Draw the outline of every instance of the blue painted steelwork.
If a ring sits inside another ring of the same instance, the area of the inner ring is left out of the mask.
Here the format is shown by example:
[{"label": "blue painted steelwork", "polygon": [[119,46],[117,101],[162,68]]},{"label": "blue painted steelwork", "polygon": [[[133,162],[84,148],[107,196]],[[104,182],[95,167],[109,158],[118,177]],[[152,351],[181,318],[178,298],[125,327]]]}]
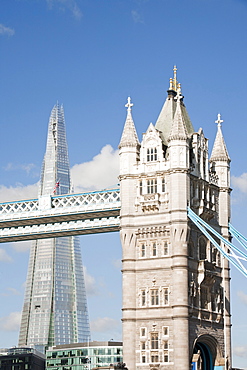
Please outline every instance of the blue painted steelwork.
[{"label": "blue painted steelwork", "polygon": [[[226,239],[197,215],[188,207],[188,216],[190,219],[202,232],[229,262],[230,262],[247,278],[247,270],[243,265],[242,261],[247,261],[247,254],[235,246],[228,240]],[[213,237],[212,234],[221,241],[224,245],[228,247],[226,251]],[[229,230],[234,237],[232,233],[233,227],[229,228]]]},{"label": "blue painted steelwork", "polygon": [[109,191],[114,192],[120,192],[120,188],[119,187],[117,188],[108,189],[92,191],[80,193],[76,193],[61,195],[54,196],[51,198],[57,198],[72,197],[76,195],[77,196],[81,196],[94,194],[98,194],[109,193]]},{"label": "blue painted steelwork", "polygon": [[239,232],[229,223],[229,231],[233,237],[235,237],[242,246],[243,247],[247,250],[247,238],[245,237]]},{"label": "blue painted steelwork", "polygon": [[200,354],[202,359],[202,370],[212,370],[214,369],[213,364],[212,354],[209,347],[204,343],[197,342],[195,346],[195,351],[200,350]]}]

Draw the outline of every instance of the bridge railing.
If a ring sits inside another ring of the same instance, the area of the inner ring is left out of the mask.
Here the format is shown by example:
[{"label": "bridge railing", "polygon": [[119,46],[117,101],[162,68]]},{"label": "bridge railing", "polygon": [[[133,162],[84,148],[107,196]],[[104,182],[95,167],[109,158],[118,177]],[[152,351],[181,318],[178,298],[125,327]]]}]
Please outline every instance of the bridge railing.
[{"label": "bridge railing", "polygon": [[52,196],[48,195],[42,196],[38,199],[23,200],[23,201],[6,202],[0,203],[0,223],[9,220],[36,217],[42,215],[54,215],[64,213],[72,213],[111,209],[120,207],[120,189],[112,189],[110,190],[96,191],[84,193],[62,195]]}]

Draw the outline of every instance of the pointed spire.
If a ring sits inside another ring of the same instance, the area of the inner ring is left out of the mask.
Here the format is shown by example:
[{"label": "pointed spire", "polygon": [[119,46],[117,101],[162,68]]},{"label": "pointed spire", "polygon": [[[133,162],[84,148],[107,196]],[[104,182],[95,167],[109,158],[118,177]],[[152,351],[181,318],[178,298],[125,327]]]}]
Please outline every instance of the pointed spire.
[{"label": "pointed spire", "polygon": [[186,128],[188,134],[191,134],[195,131],[191,122],[185,106],[183,102],[183,97],[181,91],[181,84],[177,80],[177,68],[175,65],[173,71],[174,73],[173,78],[170,78],[170,83],[168,91],[168,96],[162,108],[158,118],[155,125],[156,129],[161,132],[161,136],[164,143],[166,146],[168,143],[168,138],[171,132],[172,127],[175,114],[178,103],[178,97],[179,100],[181,111]]},{"label": "pointed spire", "polygon": [[168,139],[168,141],[179,139],[177,140],[186,140],[188,136],[188,132],[186,126],[184,118],[182,113],[181,106],[182,95],[178,95],[177,98],[177,106],[173,121],[173,122],[170,133]]},{"label": "pointed spire", "polygon": [[220,114],[218,114],[217,118],[218,119],[214,122],[217,123],[218,128],[215,140],[213,147],[211,156],[210,161],[215,161],[219,160],[224,161],[230,161],[230,157],[229,157],[225,142],[223,136],[221,128],[221,124],[223,121]]},{"label": "pointed spire", "polygon": [[127,109],[127,115],[122,135],[120,142],[119,147],[120,148],[124,146],[131,147],[136,147],[140,146],[140,145],[137,134],[132,116],[131,109],[133,105],[133,103],[131,103],[131,98],[129,97],[128,96],[127,103],[125,106]]}]

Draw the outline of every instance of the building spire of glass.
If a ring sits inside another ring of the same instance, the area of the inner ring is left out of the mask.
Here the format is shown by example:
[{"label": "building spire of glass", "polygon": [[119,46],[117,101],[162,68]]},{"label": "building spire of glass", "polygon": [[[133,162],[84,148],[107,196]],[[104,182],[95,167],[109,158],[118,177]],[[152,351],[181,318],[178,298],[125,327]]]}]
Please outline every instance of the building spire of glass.
[{"label": "building spire of glass", "polygon": [[[32,244],[29,263],[19,339],[19,346],[32,346],[43,352],[47,346],[84,342],[90,341],[90,333],[85,286],[80,246],[78,237],[62,237],[64,238],[45,239],[35,240]],[[64,114],[63,107],[56,104],[52,110],[49,121],[47,143],[41,175],[39,196],[50,196],[66,194],[71,192],[71,186],[68,153],[66,138]]]}]

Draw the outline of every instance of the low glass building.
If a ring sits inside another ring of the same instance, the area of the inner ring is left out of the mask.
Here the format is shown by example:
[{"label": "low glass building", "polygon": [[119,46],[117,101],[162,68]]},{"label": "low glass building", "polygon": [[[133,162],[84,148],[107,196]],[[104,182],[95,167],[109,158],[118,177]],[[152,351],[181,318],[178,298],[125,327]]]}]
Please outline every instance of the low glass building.
[{"label": "low glass building", "polygon": [[122,342],[116,342],[112,341],[106,342],[101,342],[94,341],[86,343],[77,343],[66,345],[59,345],[51,347],[46,351],[46,370],[90,370],[97,367],[109,366],[111,364],[118,363],[122,362],[123,358],[122,353]]},{"label": "low glass building", "polygon": [[45,355],[39,352],[33,348],[26,348],[28,347],[20,348],[14,348],[16,347],[4,350],[0,350],[0,369],[3,370],[45,370]]}]

